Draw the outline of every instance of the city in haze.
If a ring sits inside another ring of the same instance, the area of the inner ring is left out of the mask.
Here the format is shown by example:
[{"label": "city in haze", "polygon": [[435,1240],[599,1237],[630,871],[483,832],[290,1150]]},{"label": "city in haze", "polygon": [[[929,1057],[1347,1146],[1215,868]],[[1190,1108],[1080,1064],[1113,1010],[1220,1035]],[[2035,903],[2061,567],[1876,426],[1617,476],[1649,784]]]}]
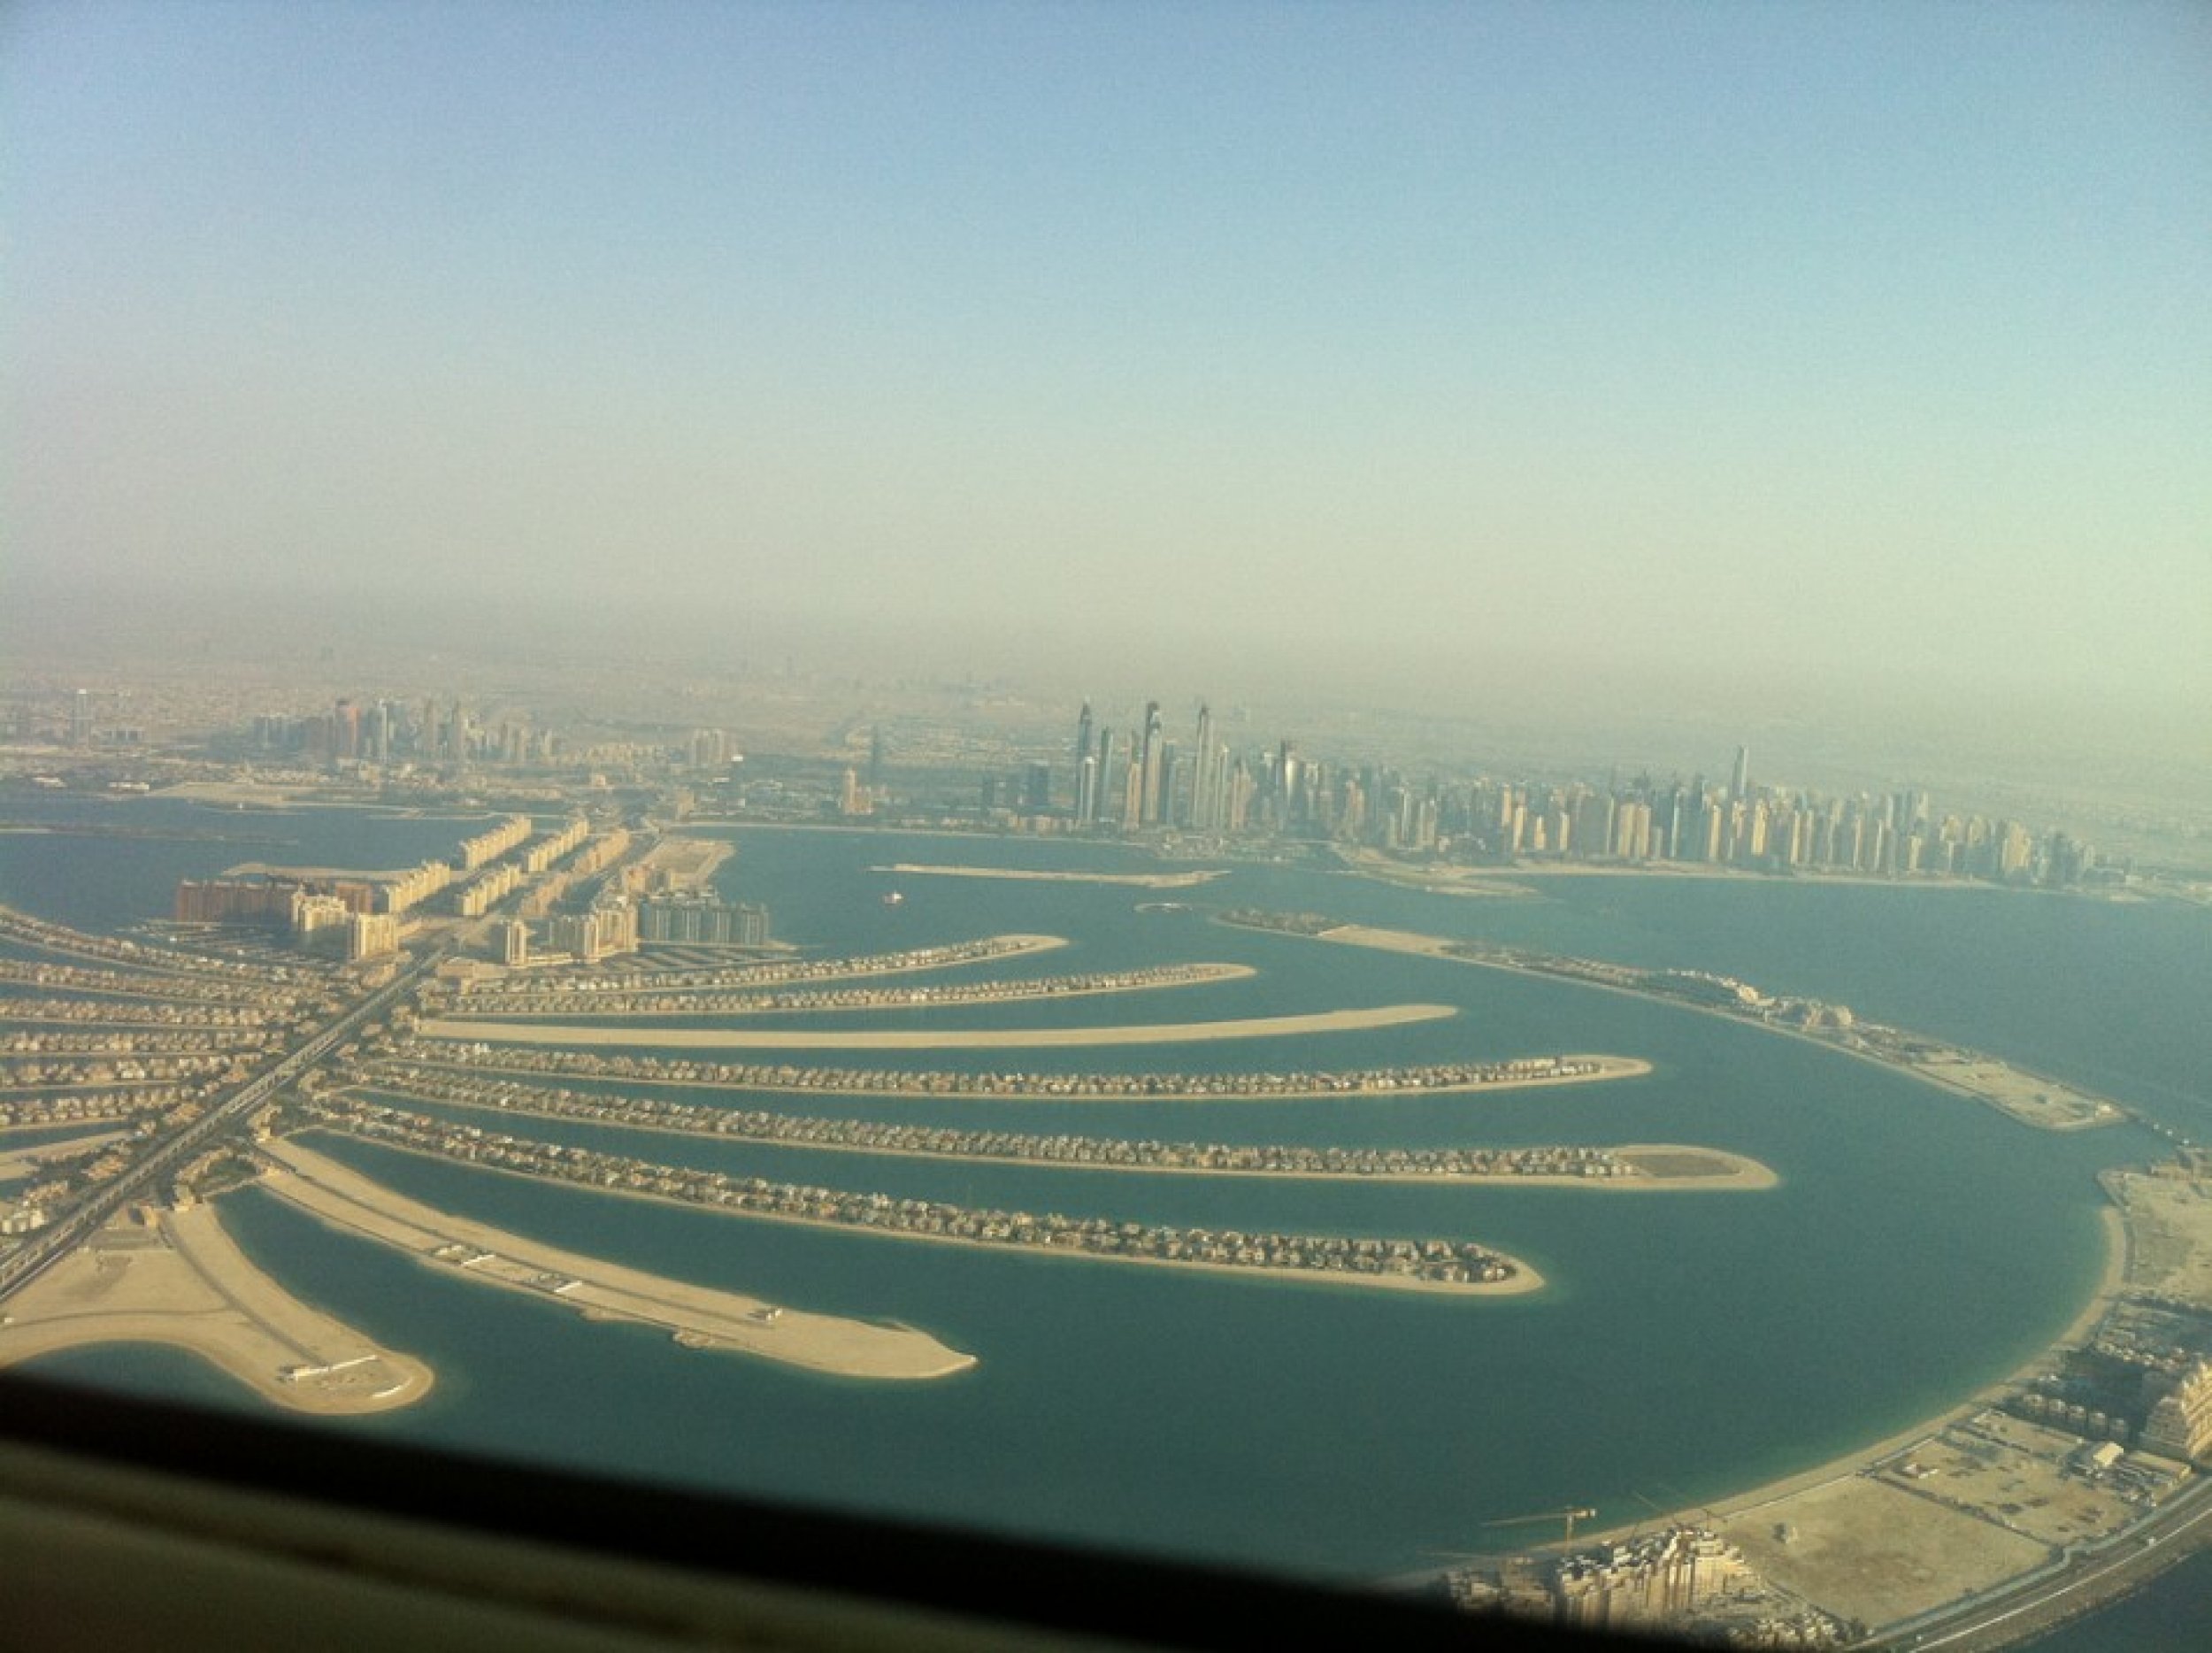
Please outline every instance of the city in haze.
[{"label": "city in haze", "polygon": [[[31,4],[0,17],[0,1366],[351,1429],[645,1481],[1353,1583],[1574,1625],[1804,1641],[2028,1634],[2135,1589],[2200,1626],[2203,1563],[2146,1581],[2212,1506],[2212,1271],[2204,1017],[2212,969],[2212,18],[2199,5],[947,4]],[[648,1422],[741,1413],[760,1426],[676,1455]],[[525,1371],[638,1402],[595,1410],[532,1388]],[[106,1341],[65,1324],[107,1282]],[[850,1451],[791,1452],[832,1418]]]}]

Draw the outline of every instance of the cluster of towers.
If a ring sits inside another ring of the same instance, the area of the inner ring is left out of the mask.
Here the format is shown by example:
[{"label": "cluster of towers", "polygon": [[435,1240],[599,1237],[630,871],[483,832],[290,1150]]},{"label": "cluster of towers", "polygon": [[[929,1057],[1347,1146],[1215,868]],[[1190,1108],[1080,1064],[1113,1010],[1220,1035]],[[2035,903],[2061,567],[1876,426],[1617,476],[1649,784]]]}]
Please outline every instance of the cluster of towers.
[{"label": "cluster of towers", "polygon": [[457,700],[443,705],[430,696],[413,703],[382,697],[368,703],[342,696],[328,711],[301,718],[272,713],[255,718],[252,743],[258,751],[295,755],[326,763],[357,761],[384,764],[404,759],[425,765],[497,764],[516,766],[546,761],[557,754],[559,740],[550,733],[511,719],[490,723],[470,714]]},{"label": "cluster of towers", "polygon": [[1212,834],[1279,834],[1499,864],[1531,858],[1705,865],[1901,876],[1925,873],[2062,885],[2080,882],[2097,869],[2093,851],[2061,833],[2037,834],[2020,822],[1940,812],[1919,788],[1840,797],[1754,783],[1748,749],[1739,747],[1725,780],[1547,784],[1488,777],[1453,783],[1381,766],[1306,758],[1288,742],[1239,754],[1218,734],[1210,707],[1201,705],[1192,739],[1169,738],[1157,702],[1147,702],[1141,722],[1124,732],[1102,726],[1086,700],[1076,722],[1073,790],[1054,796],[1049,765],[1032,763],[1019,794],[1025,813],[1064,815],[1079,830],[1178,829]]},{"label": "cluster of towers", "polygon": [[[1201,705],[1194,740],[1187,746],[1166,736],[1158,702],[1148,702],[1141,726],[1124,733],[1095,725],[1091,704],[1086,700],[1079,715],[1075,757],[1074,819],[1081,825],[1118,825],[1125,831],[1163,826],[1211,832],[1240,831],[1253,824],[1254,809],[1263,792],[1263,780],[1217,735],[1210,707]],[[1284,760],[1294,762],[1285,745]]]}]

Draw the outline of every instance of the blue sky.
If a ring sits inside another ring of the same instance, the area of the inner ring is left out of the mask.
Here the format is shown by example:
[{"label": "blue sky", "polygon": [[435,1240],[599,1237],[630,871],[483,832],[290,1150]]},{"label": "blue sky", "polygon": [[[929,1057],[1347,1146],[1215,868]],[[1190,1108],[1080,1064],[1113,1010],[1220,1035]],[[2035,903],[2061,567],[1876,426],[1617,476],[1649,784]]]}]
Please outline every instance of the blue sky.
[{"label": "blue sky", "polygon": [[0,518],[13,578],[109,592],[156,582],[423,591],[465,601],[679,601],[693,615],[930,635],[1110,656],[1118,642],[1295,661],[1363,656],[1640,680],[1703,660],[1722,674],[1891,679],[2212,703],[2212,11],[2185,4],[848,5],[32,4],[0,19],[0,307],[12,470]]}]

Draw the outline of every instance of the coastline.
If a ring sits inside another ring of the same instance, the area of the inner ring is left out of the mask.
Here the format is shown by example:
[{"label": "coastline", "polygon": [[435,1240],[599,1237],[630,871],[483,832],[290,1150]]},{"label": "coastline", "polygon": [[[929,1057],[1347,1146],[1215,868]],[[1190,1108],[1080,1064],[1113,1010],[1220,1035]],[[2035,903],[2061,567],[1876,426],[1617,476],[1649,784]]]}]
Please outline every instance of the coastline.
[{"label": "coastline", "polygon": [[1740,1519],[1784,1500],[1853,1477],[1917,1444],[1947,1426],[1977,1413],[2044,1369],[2052,1355],[2085,1339],[2118,1298],[2126,1280],[2127,1238],[2119,1211],[2108,1205],[2101,1214],[2107,1245],[2104,1266],[2089,1300],[2052,1342],[2002,1377],[1983,1384],[1966,1397],[1921,1421],[1807,1468],[1682,1510],[1589,1534],[1588,1542],[1619,1542],[1639,1527],[1648,1527],[1655,1521],[1694,1525]]}]

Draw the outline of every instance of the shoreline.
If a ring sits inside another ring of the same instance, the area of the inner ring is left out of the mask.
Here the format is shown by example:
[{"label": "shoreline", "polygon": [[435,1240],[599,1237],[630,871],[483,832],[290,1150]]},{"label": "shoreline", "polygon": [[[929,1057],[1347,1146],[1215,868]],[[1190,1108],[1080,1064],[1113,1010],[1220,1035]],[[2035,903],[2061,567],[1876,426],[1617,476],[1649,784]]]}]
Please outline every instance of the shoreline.
[{"label": "shoreline", "polygon": [[2121,1213],[2108,1204],[2100,1214],[2107,1244],[2104,1265],[2089,1300],[2053,1342],[2001,1377],[1985,1382],[1962,1399],[1919,1422],[1800,1471],[1661,1516],[1590,1533],[1588,1542],[1618,1542],[1634,1530],[1658,1523],[1709,1524],[1709,1518],[1739,1519],[1789,1497],[1857,1476],[1988,1406],[2041,1371],[2055,1353],[2081,1342],[2117,1300],[2126,1282],[2127,1236]]}]

